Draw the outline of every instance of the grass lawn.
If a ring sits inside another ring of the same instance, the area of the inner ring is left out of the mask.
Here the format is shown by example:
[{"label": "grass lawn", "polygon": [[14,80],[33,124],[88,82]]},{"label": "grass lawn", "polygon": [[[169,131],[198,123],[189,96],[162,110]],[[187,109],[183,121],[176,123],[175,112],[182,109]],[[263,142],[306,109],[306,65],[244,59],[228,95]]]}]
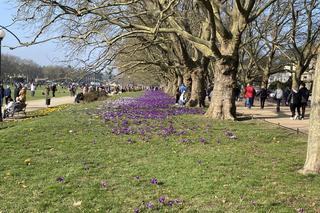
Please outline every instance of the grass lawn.
[{"label": "grass lawn", "polygon": [[[27,101],[42,99],[45,99],[45,96],[41,93],[44,92],[44,86],[41,87],[37,87],[35,94],[35,96],[33,97],[31,96],[31,92],[29,89],[27,92]],[[62,87],[58,86],[55,95],[57,97],[69,96],[69,92],[67,88],[64,87],[62,90]],[[52,98],[52,93],[50,90],[50,95]]]},{"label": "grass lawn", "polygon": [[[156,134],[147,142],[136,135],[119,136],[112,133],[108,123],[94,113],[101,109],[102,102],[75,105],[32,119],[1,124],[0,153],[1,157],[0,168],[0,212],[134,212],[134,208],[139,208],[140,212],[271,212],[320,212],[320,176],[301,176],[296,171],[303,166],[306,152],[306,136],[296,134],[259,121],[227,122],[209,120],[200,115],[186,115],[174,117],[172,121],[176,128],[187,131],[185,135],[162,137]],[[224,135],[226,129],[232,131],[239,139],[233,140]],[[158,184],[149,183],[153,177],[157,179]],[[160,197],[165,198],[164,205],[158,201]],[[145,204],[154,205],[153,209],[148,209]],[[205,138],[206,143],[199,142],[199,138]],[[187,138],[189,142],[180,142]],[[136,142],[128,144],[128,140]],[[165,119],[161,125],[166,125]]]}]

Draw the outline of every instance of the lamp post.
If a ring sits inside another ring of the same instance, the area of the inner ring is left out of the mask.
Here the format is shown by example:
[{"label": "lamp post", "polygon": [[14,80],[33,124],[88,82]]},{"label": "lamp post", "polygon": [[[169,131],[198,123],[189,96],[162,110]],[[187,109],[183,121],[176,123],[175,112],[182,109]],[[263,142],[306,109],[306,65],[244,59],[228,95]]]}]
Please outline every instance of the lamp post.
[{"label": "lamp post", "polygon": [[[2,57],[1,58],[2,54],[1,53],[2,41],[6,34],[4,30],[2,29],[0,29],[0,85],[2,85],[3,81],[2,76],[2,71],[1,67],[2,63],[1,59]],[[2,90],[0,95],[3,97],[1,97],[0,110],[0,122],[4,121],[3,120],[2,115],[2,103],[4,95]],[[2,88],[0,86],[0,88],[1,90]]]}]

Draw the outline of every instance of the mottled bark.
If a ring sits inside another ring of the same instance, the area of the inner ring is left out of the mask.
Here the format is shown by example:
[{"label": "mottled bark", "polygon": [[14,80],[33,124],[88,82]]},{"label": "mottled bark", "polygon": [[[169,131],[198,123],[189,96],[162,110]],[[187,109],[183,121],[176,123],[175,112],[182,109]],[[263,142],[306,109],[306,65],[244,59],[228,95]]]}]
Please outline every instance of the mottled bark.
[{"label": "mottled bark", "polygon": [[190,98],[188,102],[187,101],[187,106],[194,107],[204,107],[205,91],[205,73],[203,69],[199,68],[192,71],[191,76],[192,81]]},{"label": "mottled bark", "polygon": [[190,70],[186,70],[184,74],[183,75],[183,81],[184,85],[188,88],[187,89],[185,96],[186,99],[189,100],[191,95],[192,83],[191,72]]},{"label": "mottled bark", "polygon": [[311,104],[311,110],[309,128],[309,134],[308,141],[307,154],[306,161],[304,167],[300,172],[304,174],[315,173],[320,173],[320,57],[318,56],[317,66],[316,68],[314,81],[313,88]]},{"label": "mottled bark", "polygon": [[262,76],[261,87],[268,88],[269,76],[270,75],[268,71],[268,70],[264,71],[263,70]]},{"label": "mottled bark", "polygon": [[303,72],[299,70],[302,70],[299,68],[294,72],[292,74],[292,89],[296,89],[296,90],[298,89],[301,82],[301,77]]},{"label": "mottled bark", "polygon": [[238,61],[234,58],[230,57],[216,61],[214,68],[215,69],[215,73],[214,86],[210,105],[208,111],[206,112],[206,116],[215,119],[235,120],[236,116],[236,108],[234,94],[234,89],[236,85],[236,73]]},{"label": "mottled bark", "polygon": [[178,85],[177,86],[181,85],[183,82],[183,76],[181,74],[177,74],[177,83]]},{"label": "mottled bark", "polygon": [[177,88],[178,86],[177,81],[178,83],[177,78],[175,78],[175,79],[169,82],[168,83],[165,88],[164,91],[166,93],[170,95],[170,96],[174,96],[176,93]]}]

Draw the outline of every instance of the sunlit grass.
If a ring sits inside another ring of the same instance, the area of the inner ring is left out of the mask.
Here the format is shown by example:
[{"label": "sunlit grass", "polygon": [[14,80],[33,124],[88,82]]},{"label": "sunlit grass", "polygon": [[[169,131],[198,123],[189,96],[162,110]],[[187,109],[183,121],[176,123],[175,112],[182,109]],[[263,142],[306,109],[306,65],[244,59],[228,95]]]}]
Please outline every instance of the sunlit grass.
[{"label": "sunlit grass", "polygon": [[[306,147],[306,137],[257,121],[235,122],[218,122],[207,119],[200,115],[191,115],[179,116],[172,119],[174,125],[178,130],[193,129],[184,135],[173,135],[166,137],[155,135],[147,142],[137,135],[126,135],[118,136],[111,133],[111,128],[98,115],[102,102],[83,104],[46,112],[41,116],[32,119],[4,124],[7,128],[1,130],[0,147],[0,212],[133,212],[136,207],[143,212],[151,211],[145,204],[152,202],[154,210],[162,212],[295,212],[302,207],[307,212],[315,212],[320,210],[320,191],[318,187],[320,180],[319,176],[301,176],[296,171],[303,166]],[[224,130],[231,130],[239,139],[232,140],[225,136]],[[159,203],[158,198],[165,196],[164,204]],[[150,184],[153,178],[157,178],[158,184]],[[200,138],[205,138],[206,143],[201,143]],[[174,201],[173,205],[169,206],[169,201]],[[187,144],[181,141],[188,138]],[[129,138],[135,143],[128,143]]]}]

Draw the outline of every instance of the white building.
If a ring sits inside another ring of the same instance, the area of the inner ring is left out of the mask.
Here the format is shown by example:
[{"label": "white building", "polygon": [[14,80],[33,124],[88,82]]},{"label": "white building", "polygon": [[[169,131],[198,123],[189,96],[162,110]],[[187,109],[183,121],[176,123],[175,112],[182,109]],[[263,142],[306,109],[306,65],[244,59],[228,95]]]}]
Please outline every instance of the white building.
[{"label": "white building", "polygon": [[274,83],[272,82],[276,82],[278,81],[284,83],[288,81],[292,74],[290,74],[292,73],[288,71],[284,71],[282,72],[281,72],[270,75],[269,80],[269,84]]}]

